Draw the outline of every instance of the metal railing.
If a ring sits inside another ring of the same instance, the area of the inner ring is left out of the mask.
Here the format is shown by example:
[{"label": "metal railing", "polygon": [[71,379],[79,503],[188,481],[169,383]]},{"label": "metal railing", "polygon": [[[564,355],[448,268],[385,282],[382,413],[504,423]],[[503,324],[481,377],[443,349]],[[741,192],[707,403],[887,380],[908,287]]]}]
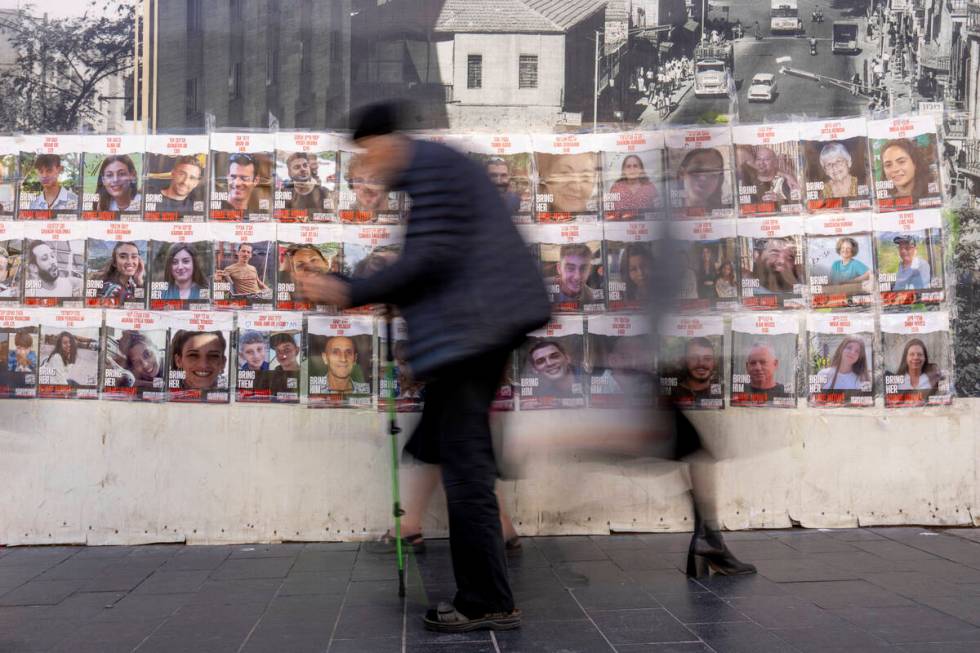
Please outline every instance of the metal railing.
[{"label": "metal railing", "polygon": [[946,0],[952,15],[962,15],[967,12],[967,8],[970,3],[970,0]]},{"label": "metal railing", "polygon": [[974,32],[976,34],[980,34],[980,1],[975,0],[971,0],[968,2],[966,26],[967,30]]},{"label": "metal railing", "polygon": [[973,175],[980,176],[980,142],[974,139],[966,141],[963,145],[962,156],[963,156],[962,163],[957,167],[962,171],[966,172]]}]

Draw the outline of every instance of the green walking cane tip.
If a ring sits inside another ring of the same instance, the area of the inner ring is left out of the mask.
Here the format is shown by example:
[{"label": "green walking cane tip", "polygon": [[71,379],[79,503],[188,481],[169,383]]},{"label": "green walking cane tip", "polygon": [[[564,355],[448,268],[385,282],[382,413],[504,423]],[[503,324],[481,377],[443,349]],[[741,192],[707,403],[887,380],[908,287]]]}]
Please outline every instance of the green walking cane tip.
[{"label": "green walking cane tip", "polygon": [[385,316],[386,349],[385,356],[385,373],[387,381],[387,408],[392,460],[391,470],[392,474],[393,512],[395,523],[395,534],[396,554],[398,570],[398,597],[405,597],[405,572],[404,555],[401,532],[401,516],[405,513],[400,505],[398,435],[401,430],[397,423],[394,355],[393,354],[393,336],[391,312],[391,307],[386,307]]}]

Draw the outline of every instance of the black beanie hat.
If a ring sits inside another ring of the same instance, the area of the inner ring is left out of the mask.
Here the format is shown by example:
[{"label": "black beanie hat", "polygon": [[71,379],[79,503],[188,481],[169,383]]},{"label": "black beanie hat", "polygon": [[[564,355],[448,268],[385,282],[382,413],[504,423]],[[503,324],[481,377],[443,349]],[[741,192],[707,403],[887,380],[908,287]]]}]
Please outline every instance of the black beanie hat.
[{"label": "black beanie hat", "polygon": [[399,122],[398,118],[399,108],[395,102],[380,102],[367,105],[355,113],[351,125],[353,132],[352,139],[356,141],[366,137],[390,134],[399,129]]}]

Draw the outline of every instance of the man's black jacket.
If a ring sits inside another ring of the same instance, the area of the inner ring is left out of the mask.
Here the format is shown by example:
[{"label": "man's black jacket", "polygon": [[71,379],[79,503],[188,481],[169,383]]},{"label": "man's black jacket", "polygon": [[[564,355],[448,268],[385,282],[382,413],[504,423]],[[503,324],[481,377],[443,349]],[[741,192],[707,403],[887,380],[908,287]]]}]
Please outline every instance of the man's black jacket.
[{"label": "man's black jacket", "polygon": [[542,326],[549,319],[550,305],[539,270],[511,219],[508,209],[481,167],[463,155],[443,145],[424,141],[412,141],[411,163],[392,187],[409,194],[412,204],[403,251],[395,263],[371,277],[351,281],[351,304],[383,303],[396,305],[406,320],[409,338],[409,363],[415,376],[421,380],[432,376],[445,366],[497,348],[516,346],[527,332]]}]

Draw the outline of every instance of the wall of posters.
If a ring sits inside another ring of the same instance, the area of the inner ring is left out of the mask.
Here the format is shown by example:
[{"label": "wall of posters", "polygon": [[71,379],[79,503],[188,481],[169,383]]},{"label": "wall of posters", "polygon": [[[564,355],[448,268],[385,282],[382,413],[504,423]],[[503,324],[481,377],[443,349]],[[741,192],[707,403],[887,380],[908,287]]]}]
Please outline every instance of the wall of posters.
[{"label": "wall of posters", "polygon": [[[862,117],[808,122],[696,126],[647,131],[545,134],[424,132],[414,136],[461,149],[486,170],[538,262],[555,310],[553,323],[513,355],[493,403],[496,410],[642,405],[649,399],[622,390],[656,380],[664,400],[686,407],[789,406],[805,396],[809,408],[871,407],[899,375],[901,351],[889,358],[890,333],[877,319],[934,321],[945,312],[949,287],[937,152],[942,142],[932,119],[913,115],[874,120]],[[383,408],[389,382],[378,374],[385,345],[373,307],[338,308],[313,302],[309,293],[324,274],[367,277],[396,261],[405,238],[409,199],[365,176],[358,154],[340,132],[247,131],[146,136],[34,135],[0,138],[0,305],[25,312],[35,354],[49,362],[36,386],[43,397],[303,404],[317,406]],[[206,391],[187,386],[187,370],[176,362],[175,336],[193,330],[222,332],[225,368]],[[642,316],[653,287],[672,284],[672,320],[657,336],[658,366],[637,344],[648,336]],[[951,362],[942,361],[940,378],[928,398],[887,399],[888,406],[941,405],[953,394]],[[421,409],[424,387],[400,372],[395,378],[396,408],[404,413]],[[329,369],[326,340],[344,337],[352,342],[350,373],[343,382]],[[73,350],[98,362],[67,384],[62,383]],[[395,319],[396,368],[404,370],[409,325]],[[533,360],[528,347],[547,338],[558,365]],[[665,242],[663,268],[655,266],[654,245]],[[31,209],[45,185],[51,201]],[[922,340],[926,351],[946,346]]]}]

